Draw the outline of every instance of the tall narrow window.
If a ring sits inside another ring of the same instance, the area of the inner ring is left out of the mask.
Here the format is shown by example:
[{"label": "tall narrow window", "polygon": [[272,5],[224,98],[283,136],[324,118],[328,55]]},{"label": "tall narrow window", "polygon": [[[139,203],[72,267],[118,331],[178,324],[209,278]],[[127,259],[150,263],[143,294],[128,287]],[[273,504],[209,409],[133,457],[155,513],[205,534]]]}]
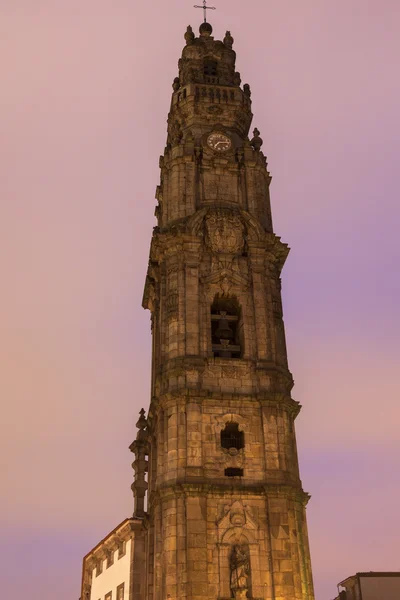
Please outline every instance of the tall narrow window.
[{"label": "tall narrow window", "polygon": [[238,423],[231,422],[226,424],[225,428],[221,432],[221,444],[222,448],[229,449],[233,448],[239,450],[244,448],[244,435],[243,431],[239,431]]},{"label": "tall narrow window", "polygon": [[124,600],[124,582],[117,587],[117,589],[116,600]]},{"label": "tall narrow window", "polygon": [[97,564],[96,571],[96,577],[100,575],[102,573],[103,569],[103,560],[101,559],[99,559]]},{"label": "tall narrow window", "polygon": [[109,552],[107,558],[107,563],[106,568],[107,568],[111,567],[114,563],[114,551],[112,550],[110,551]]},{"label": "tall narrow window", "polygon": [[122,558],[126,553],[126,542],[124,539],[122,542],[121,540],[118,546],[118,559]]},{"label": "tall narrow window", "polygon": [[239,358],[242,356],[243,344],[240,338],[241,325],[240,320],[240,307],[235,297],[228,298],[217,295],[214,300],[211,310],[211,325],[212,347],[214,356],[224,358]]},{"label": "tall narrow window", "polygon": [[204,65],[204,75],[207,77],[216,77],[217,75],[217,62],[212,60],[205,60]]}]

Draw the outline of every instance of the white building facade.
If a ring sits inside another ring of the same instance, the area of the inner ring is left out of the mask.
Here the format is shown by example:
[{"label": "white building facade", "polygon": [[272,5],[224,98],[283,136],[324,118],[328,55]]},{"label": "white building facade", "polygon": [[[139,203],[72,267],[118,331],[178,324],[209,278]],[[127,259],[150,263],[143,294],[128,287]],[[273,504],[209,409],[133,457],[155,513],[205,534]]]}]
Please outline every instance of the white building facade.
[{"label": "white building facade", "polygon": [[140,574],[136,574],[133,565],[134,557],[143,552],[142,536],[139,532],[142,528],[142,520],[132,518],[126,519],[109,534],[86,555],[83,560],[83,568],[81,600],[132,600],[135,583],[140,585]]}]

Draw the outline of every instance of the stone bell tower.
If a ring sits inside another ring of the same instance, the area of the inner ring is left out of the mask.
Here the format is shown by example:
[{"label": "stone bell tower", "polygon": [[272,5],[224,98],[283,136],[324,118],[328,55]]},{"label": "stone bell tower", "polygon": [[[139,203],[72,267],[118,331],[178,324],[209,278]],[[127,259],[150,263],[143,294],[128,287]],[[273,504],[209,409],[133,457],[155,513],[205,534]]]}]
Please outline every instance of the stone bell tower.
[{"label": "stone bell tower", "polygon": [[[135,453],[135,519],[142,520],[146,538],[143,589],[146,600],[313,600],[313,589],[305,509],[309,496],[303,491],[299,473],[294,423],[301,407],[291,396],[293,380],[288,367],[282,311],[280,274],[289,250],[273,232],[269,190],[271,179],[261,147],[263,142],[257,129],[248,137],[252,117],[250,88],[235,70],[234,41],[229,31],[221,42],[214,39],[211,25],[202,23],[198,38],[188,26],[169,111],[167,145],[160,159],[161,179],[156,195],[158,202],[143,303],[151,312],[153,346],[151,402],[147,418],[140,414],[138,440],[130,447]],[[148,504],[144,513],[144,497],[147,486]]]}]

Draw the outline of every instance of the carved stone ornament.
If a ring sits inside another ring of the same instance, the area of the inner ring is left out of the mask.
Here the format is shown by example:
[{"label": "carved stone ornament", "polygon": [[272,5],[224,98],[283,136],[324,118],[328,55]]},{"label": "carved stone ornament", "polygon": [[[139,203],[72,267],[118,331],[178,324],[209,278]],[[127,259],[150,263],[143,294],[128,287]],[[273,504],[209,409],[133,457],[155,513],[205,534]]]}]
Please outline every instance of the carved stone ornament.
[{"label": "carved stone ornament", "polygon": [[175,77],[173,83],[172,87],[173,87],[174,92],[178,91],[180,88],[180,82],[179,77]]},{"label": "carved stone ornament", "polygon": [[219,541],[222,544],[228,544],[230,545],[241,544],[245,539],[247,544],[252,544],[257,543],[256,532],[258,529],[258,524],[253,515],[249,507],[240,500],[235,500],[232,504],[224,506],[224,514],[218,522],[217,521]]},{"label": "carved stone ornament", "polygon": [[166,303],[167,304],[167,308],[168,320],[177,318],[178,314],[178,293],[174,292],[168,295]]},{"label": "carved stone ornament", "polygon": [[213,253],[219,253],[240,254],[244,248],[244,224],[239,214],[235,211],[225,208],[217,208],[209,211],[205,218],[205,234],[206,244]]},{"label": "carved stone ornament", "polygon": [[246,83],[243,87],[243,91],[246,97],[247,96],[249,99],[251,96],[251,92],[250,85]]},{"label": "carved stone ornament", "polygon": [[[206,377],[216,378],[237,379],[243,379],[251,377],[251,369],[250,365],[246,364],[239,364],[239,361],[233,365],[228,363],[232,360],[228,359],[225,363],[221,360],[216,366],[214,363],[212,359],[206,363],[204,372]],[[221,421],[221,429],[226,425]]]},{"label": "carved stone ornament", "polygon": [[[238,450],[235,448],[226,449],[224,448],[220,450],[222,450],[222,461],[224,468],[245,468],[245,455],[243,449]],[[240,526],[245,523],[234,523],[231,519],[232,526]]]},{"label": "carved stone ornament", "polygon": [[232,286],[231,282],[230,281],[227,276],[223,276],[223,277],[221,280],[220,285],[221,291],[223,296],[227,296]]},{"label": "carved stone ornament", "polygon": [[145,286],[143,301],[143,306],[148,309],[153,313],[156,309],[158,300],[157,299],[156,287],[156,283],[153,277],[147,275],[146,279]]},{"label": "carved stone ornament", "polygon": [[222,365],[221,369],[222,371],[222,378],[239,379],[246,378],[244,377],[249,377],[250,373],[250,365],[237,365],[233,366],[227,365]]},{"label": "carved stone ornament", "polygon": [[233,422],[238,423],[239,427],[239,431],[247,432],[249,428],[249,424],[247,420],[239,414],[233,413],[228,413],[224,415],[219,415],[215,417],[215,431],[218,436],[222,430],[226,427],[227,423]]},{"label": "carved stone ornament", "polygon": [[241,77],[239,72],[235,72],[234,77],[234,85],[236,86],[240,86],[241,82]]},{"label": "carved stone ornament", "polygon": [[178,121],[174,121],[170,126],[169,131],[169,135],[172,145],[176,145],[180,143],[181,140],[183,135],[181,127]]},{"label": "carved stone ornament", "polygon": [[184,37],[187,45],[192,45],[195,39],[195,36],[193,32],[192,28],[189,24],[185,33]]},{"label": "carved stone ornament", "polygon": [[233,45],[234,40],[230,32],[231,31],[226,31],[226,33],[223,42],[225,46],[231,49]]}]

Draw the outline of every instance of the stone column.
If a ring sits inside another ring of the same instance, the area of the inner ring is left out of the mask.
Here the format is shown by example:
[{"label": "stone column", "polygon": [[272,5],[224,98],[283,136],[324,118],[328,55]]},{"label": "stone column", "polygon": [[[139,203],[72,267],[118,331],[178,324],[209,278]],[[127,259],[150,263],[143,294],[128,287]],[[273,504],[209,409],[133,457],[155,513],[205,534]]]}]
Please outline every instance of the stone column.
[{"label": "stone column", "polygon": [[187,467],[190,468],[190,467],[200,469],[202,466],[202,452],[201,437],[202,439],[201,428],[202,419],[201,410],[201,405],[194,402],[188,402],[187,407]]},{"label": "stone column", "polygon": [[207,500],[205,496],[201,495],[201,490],[197,489],[193,486],[188,492],[186,499],[187,552],[188,596],[193,600],[209,600],[208,589],[207,564],[207,522],[205,518],[207,507]]},{"label": "stone column", "polygon": [[255,319],[255,328],[257,343],[257,358],[260,360],[264,360],[268,359],[267,340],[268,336],[267,329],[266,300],[264,261],[264,257],[263,253],[259,254],[252,251],[251,258],[252,285]]},{"label": "stone column", "polygon": [[176,477],[176,473],[178,465],[178,419],[176,402],[170,404],[166,410],[168,416],[167,425],[167,463],[166,478]]},{"label": "stone column", "polygon": [[148,444],[147,421],[144,409],[141,409],[139,419],[135,426],[139,429],[136,440],[131,444],[129,448],[135,455],[135,461],[131,464],[135,472],[135,480],[131,487],[134,497],[134,516],[136,517],[143,518],[145,514],[144,507],[145,497],[148,486],[145,478],[148,470],[148,461],[145,459],[149,452]]},{"label": "stone column", "polygon": [[154,525],[154,550],[155,548],[154,557],[154,592],[153,596],[154,600],[164,600],[162,593],[163,582],[162,547],[162,515],[160,499],[158,497],[156,505],[153,505]]},{"label": "stone column", "polygon": [[185,288],[186,294],[185,319],[186,341],[186,355],[199,355],[199,283],[198,266],[194,264],[186,265],[185,274]]},{"label": "stone column", "polygon": [[183,494],[179,494],[177,498],[176,511],[176,541],[177,553],[176,560],[178,577],[177,580],[177,599],[184,600],[187,598],[187,564],[186,545],[187,541],[186,522],[186,516],[185,499]]}]

